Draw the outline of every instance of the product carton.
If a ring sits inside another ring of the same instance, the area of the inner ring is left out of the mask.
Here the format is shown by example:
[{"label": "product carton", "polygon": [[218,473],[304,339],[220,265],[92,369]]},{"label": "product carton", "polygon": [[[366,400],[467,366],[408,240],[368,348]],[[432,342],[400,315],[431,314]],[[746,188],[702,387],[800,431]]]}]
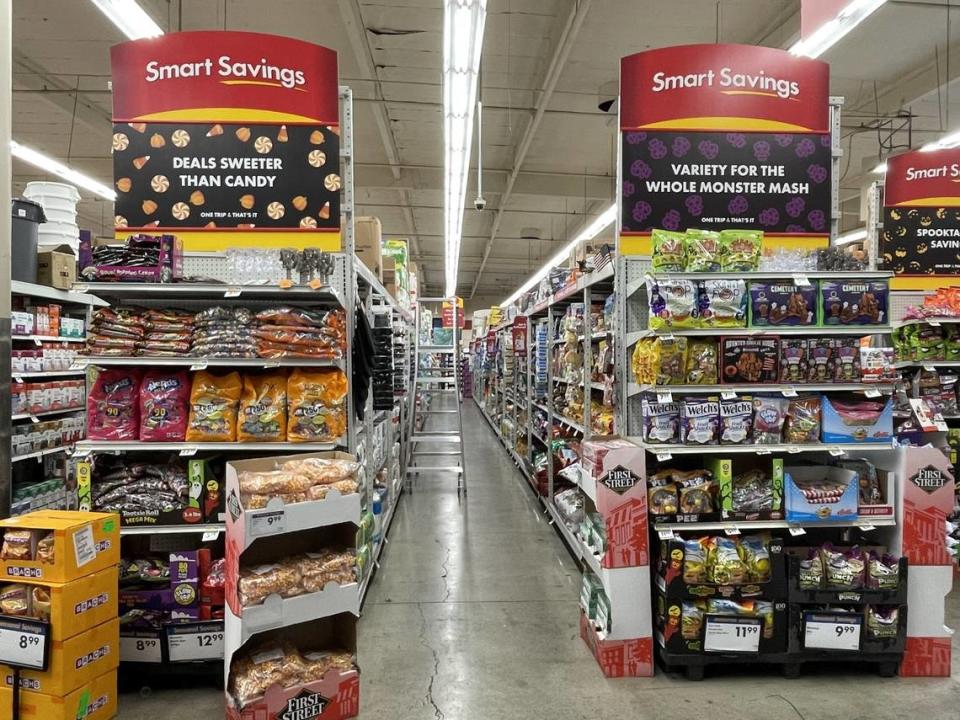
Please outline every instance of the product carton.
[{"label": "product carton", "polygon": [[45,285],[68,291],[76,280],[76,258],[73,250],[69,244],[63,244],[50,248],[44,249],[38,252],[37,283],[41,285]]},{"label": "product carton", "polygon": [[[33,692],[21,693],[20,700],[20,720],[109,720],[117,714],[117,670],[114,669],[94,678],[64,696],[60,696]],[[4,684],[0,689],[0,716],[6,720],[12,703],[12,689]]]},{"label": "product carton", "polygon": [[[60,583],[69,582],[117,565],[119,561],[119,518],[116,514],[85,512],[45,510],[0,521],[0,528],[5,532],[9,530],[31,530],[31,543],[28,556],[23,559],[0,559],[0,576],[8,580],[27,579],[43,580]],[[53,558],[39,559],[37,550],[38,542],[53,533]]]},{"label": "product carton", "polygon": [[113,566],[91,575],[66,583],[48,583],[27,579],[23,581],[28,587],[33,605],[32,615],[39,618],[44,611],[40,603],[49,602],[50,640],[58,641],[70,638],[117,617],[118,613],[118,568]]},{"label": "product carton", "polygon": [[381,272],[381,259],[382,229],[380,220],[376,217],[357,217],[354,224],[355,255],[378,279],[382,279]]},{"label": "product carton", "polygon": [[93,280],[101,282],[117,281],[158,283],[175,281],[183,277],[183,247],[181,238],[171,235],[154,236],[148,235],[138,235],[129,237],[124,245],[154,248],[158,250],[158,261],[156,265],[95,266],[93,255],[93,247],[104,245],[118,245],[109,239],[94,239],[89,231],[81,230],[78,263],[80,272],[84,280]]},{"label": "product carton", "polygon": [[[48,640],[49,652],[48,669],[44,671],[24,670],[20,672],[22,694],[41,693],[45,695],[64,696],[100,676],[116,669],[120,660],[119,639],[119,619],[115,618],[85,632],[62,641]],[[0,671],[6,679],[5,686],[12,685],[12,670],[9,666],[0,664]]]},{"label": "product carton", "polygon": [[[796,466],[785,468],[786,508],[786,518],[788,522],[816,523],[842,520],[848,522],[857,519],[859,491],[856,472],[840,468],[820,466]],[[808,483],[812,485],[823,481],[843,488],[842,493],[829,498],[819,497],[819,493],[809,499],[800,488]]]},{"label": "product carton", "polygon": [[[753,521],[758,520],[782,520],[784,516],[783,499],[784,491],[783,458],[768,459],[740,457],[736,459],[708,457],[705,464],[707,469],[711,472],[719,490],[719,504],[723,520]],[[735,510],[733,496],[734,480],[756,471],[762,473],[772,484],[772,507],[766,510],[756,511]]]},{"label": "product carton", "polygon": [[822,413],[822,425],[821,436],[824,443],[891,443],[893,436],[893,399],[889,399],[883,409],[875,419],[856,419],[852,418],[844,419],[835,408],[830,398],[824,395],[821,399]]}]

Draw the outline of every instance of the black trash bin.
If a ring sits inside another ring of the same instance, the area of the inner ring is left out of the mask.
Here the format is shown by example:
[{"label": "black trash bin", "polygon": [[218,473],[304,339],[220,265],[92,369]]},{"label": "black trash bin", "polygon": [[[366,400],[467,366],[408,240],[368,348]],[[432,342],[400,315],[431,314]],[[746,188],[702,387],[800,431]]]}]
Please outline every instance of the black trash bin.
[{"label": "black trash bin", "polygon": [[12,202],[11,267],[11,279],[24,282],[37,283],[37,267],[38,225],[47,221],[42,206],[38,203],[28,200],[14,198]]}]

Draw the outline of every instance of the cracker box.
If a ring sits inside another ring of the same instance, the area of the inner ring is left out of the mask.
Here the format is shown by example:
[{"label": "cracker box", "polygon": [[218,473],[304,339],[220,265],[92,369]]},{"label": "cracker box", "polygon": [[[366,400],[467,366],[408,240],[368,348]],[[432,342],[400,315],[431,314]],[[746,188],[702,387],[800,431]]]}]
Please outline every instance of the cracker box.
[{"label": "cracker box", "polygon": [[[103,513],[47,510],[7,519],[0,521],[0,529],[4,534],[3,546],[0,550],[0,576],[6,580],[31,579],[61,583],[69,582],[117,565],[119,561],[119,517],[114,514]],[[28,537],[27,542],[18,547],[19,539]]]},{"label": "cracker box", "polygon": [[790,326],[812,326],[818,323],[817,287],[810,285],[801,285],[772,282],[751,282],[749,292],[749,327]]},{"label": "cracker box", "polygon": [[[49,640],[49,658],[47,671],[21,670],[21,688],[24,693],[41,693],[45,695],[64,696],[100,676],[115,670],[119,664],[119,619],[115,618],[85,632],[62,641]],[[0,669],[6,679],[5,686],[12,684],[12,669],[8,666],[0,664]]]},{"label": "cracker box", "polygon": [[824,443],[891,443],[893,436],[893,399],[889,398],[879,413],[867,418],[861,410],[855,417],[838,409],[840,401],[823,395],[821,399],[822,413],[822,423],[821,436]]},{"label": "cracker box", "polygon": [[786,518],[788,522],[799,522],[810,523],[834,521],[850,521],[858,518],[858,499],[859,491],[856,472],[841,468],[821,466],[793,466],[785,468],[786,508]]},{"label": "cracker box", "polygon": [[720,339],[721,382],[734,384],[751,383],[776,383],[779,375],[780,359],[780,339],[776,337],[725,337]]},{"label": "cracker box", "polygon": [[820,282],[820,302],[823,325],[880,325],[889,323],[888,306],[889,286],[887,280],[869,281],[850,279],[852,280],[830,281],[824,280]]},{"label": "cracker box", "polygon": [[[94,678],[64,696],[60,696],[38,693],[20,693],[20,720],[108,720],[117,714],[117,670],[114,669]],[[12,702],[12,691],[8,685],[0,686],[0,716],[5,720],[10,717],[8,711]]]}]

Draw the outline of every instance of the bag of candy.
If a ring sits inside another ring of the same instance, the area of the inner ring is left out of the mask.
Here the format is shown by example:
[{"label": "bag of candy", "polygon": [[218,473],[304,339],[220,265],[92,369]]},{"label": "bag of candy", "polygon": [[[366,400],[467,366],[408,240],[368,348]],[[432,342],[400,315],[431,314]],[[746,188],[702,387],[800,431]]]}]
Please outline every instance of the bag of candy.
[{"label": "bag of candy", "polygon": [[244,377],[243,387],[238,416],[238,442],[283,442],[286,438],[287,408],[287,377],[283,371],[262,375],[249,375]]},{"label": "bag of candy", "polygon": [[302,370],[298,368],[290,375],[287,385],[287,397],[289,416],[287,439],[291,442],[333,442],[341,438],[346,431],[346,416],[345,399],[349,388],[345,373],[338,369]]},{"label": "bag of candy", "polygon": [[781,444],[783,428],[790,402],[786,398],[778,397],[756,397],[753,402],[754,407],[753,440],[755,444]]},{"label": "bag of candy", "polygon": [[867,568],[866,587],[873,589],[886,590],[896,590],[899,584],[899,563],[897,559],[887,554],[882,555],[870,552],[868,556]]},{"label": "bag of candy", "polygon": [[771,564],[768,546],[769,537],[762,535],[743,536],[738,544],[742,559],[747,569],[747,580],[751,582],[764,583],[770,581],[771,571]]},{"label": "bag of candy", "polygon": [[686,377],[686,372],[688,352],[688,339],[684,337],[663,337],[657,339],[659,347],[659,365],[657,369],[657,385],[673,385],[684,384]]},{"label": "bag of candy", "polygon": [[895,606],[875,607],[877,606],[868,606],[867,611],[866,624],[868,636],[872,638],[892,638],[897,636],[899,628],[899,609]]},{"label": "bag of candy", "polygon": [[678,503],[677,487],[672,478],[672,469],[652,474],[648,479],[648,504],[649,512],[654,515],[672,515],[677,513]]},{"label": "bag of candy", "polygon": [[710,581],[720,585],[736,585],[743,584],[747,577],[747,568],[739,554],[736,541],[722,536],[718,536],[711,539],[708,567]]},{"label": "bag of candy", "polygon": [[701,285],[701,305],[700,309],[701,325],[705,327],[732,328],[741,328],[746,326],[747,311],[746,313],[747,287],[743,280],[702,280]]},{"label": "bag of candy", "polygon": [[139,401],[140,426],[139,437],[141,442],[170,442],[183,441],[186,433],[190,401],[190,378],[187,370],[173,371],[158,369],[147,371],[142,380]]},{"label": "bag of candy", "polygon": [[675,232],[653,228],[651,235],[652,253],[651,260],[651,269],[655,272],[684,272],[686,264],[686,238],[685,233]]},{"label": "bag of candy", "polygon": [[224,376],[218,376],[206,371],[198,371],[194,375],[190,398],[190,410],[186,438],[186,442],[236,442],[237,413],[240,397],[242,393],[242,383],[239,373],[232,372]]},{"label": "bag of candy", "polygon": [[681,635],[684,639],[691,640],[699,639],[704,620],[705,603],[702,599],[692,601],[682,601]]},{"label": "bag of candy", "polygon": [[649,301],[649,325],[650,329],[697,328],[700,322],[698,306],[699,292],[697,283],[689,280],[666,280],[658,281],[651,278],[647,281]]},{"label": "bag of candy", "polygon": [[696,229],[688,229],[685,236],[686,262],[686,272],[719,272],[722,266],[720,236],[720,232]]},{"label": "bag of candy", "polygon": [[718,383],[718,347],[715,340],[688,340],[686,358],[686,384],[714,385]]},{"label": "bag of candy", "polygon": [[697,584],[707,582],[708,578],[707,565],[707,551],[705,545],[709,538],[683,540],[684,550],[683,579],[686,584]]},{"label": "bag of candy", "polygon": [[720,232],[721,255],[724,272],[754,271],[758,269],[762,247],[763,232],[756,230],[729,229]]},{"label": "bag of candy", "polygon": [[847,551],[837,551],[830,544],[826,544],[821,549],[822,558],[826,583],[826,588],[834,590],[853,590],[862,588],[864,584],[865,568],[864,556],[860,548],[853,548]]},{"label": "bag of candy", "polygon": [[821,421],[821,402],[819,396],[806,396],[790,399],[784,430],[784,442],[790,444],[816,443],[820,441]]},{"label": "bag of candy", "polygon": [[99,371],[87,399],[87,437],[92,440],[117,441],[130,441],[137,440],[139,435],[139,399],[141,380],[141,374],[138,369],[108,368]]},{"label": "bag of candy", "polygon": [[807,558],[800,560],[798,581],[800,589],[807,590],[817,590],[822,588],[823,584],[823,558],[817,548],[810,548]]},{"label": "bag of candy", "polygon": [[673,477],[678,489],[680,513],[699,514],[710,513],[714,511],[714,499],[716,487],[710,472],[706,470],[693,470],[688,472],[678,471],[673,471]]}]

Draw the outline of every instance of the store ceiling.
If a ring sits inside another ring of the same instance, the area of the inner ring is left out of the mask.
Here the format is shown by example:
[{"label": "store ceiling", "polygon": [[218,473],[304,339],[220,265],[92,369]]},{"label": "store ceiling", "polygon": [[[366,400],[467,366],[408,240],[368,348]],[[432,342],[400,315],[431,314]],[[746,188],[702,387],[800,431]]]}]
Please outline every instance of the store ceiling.
[{"label": "store ceiling", "polygon": [[[461,258],[459,294],[498,302],[614,198],[615,116],[597,106],[615,95],[619,57],[652,47],[697,42],[742,42],[789,48],[799,31],[799,0],[489,0],[483,59],[483,189],[488,209],[474,211],[475,171],[469,188]],[[289,35],[332,47],[339,52],[341,82],[354,88],[359,213],[379,216],[388,237],[409,237],[431,292],[439,292],[443,265],[440,65],[442,11],[440,0],[190,0],[139,0],[163,29],[237,29]],[[859,225],[859,195],[881,153],[876,120],[911,110],[914,147],[960,125],[960,94],[945,82],[960,72],[960,15],[955,7],[948,23],[947,0],[891,0],[822,58],[831,63],[832,93],[847,97],[844,116],[843,228]],[[110,138],[109,47],[124,38],[88,0],[14,0],[14,137],[108,183],[111,177]],[[110,203],[83,196],[80,225],[108,233],[114,213]],[[32,167],[14,161],[14,193],[39,175]],[[906,145],[907,133],[896,133],[895,144]]]}]

